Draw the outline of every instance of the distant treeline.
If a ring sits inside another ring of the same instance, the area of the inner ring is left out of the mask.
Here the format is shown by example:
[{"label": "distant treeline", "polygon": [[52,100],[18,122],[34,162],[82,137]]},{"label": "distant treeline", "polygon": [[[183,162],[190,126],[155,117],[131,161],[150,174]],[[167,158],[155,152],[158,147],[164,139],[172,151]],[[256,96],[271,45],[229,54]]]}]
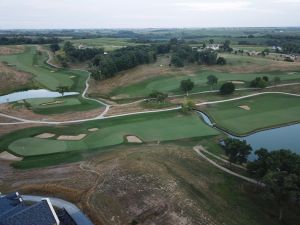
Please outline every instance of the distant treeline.
[{"label": "distant treeline", "polygon": [[102,80],[113,76],[117,73],[121,71],[133,68],[139,65],[144,64],[151,63],[156,61],[156,55],[157,53],[153,47],[154,46],[136,46],[134,47],[128,47],[116,50],[106,55],[102,54],[97,56],[92,60],[91,71],[92,76],[97,80]]},{"label": "distant treeline", "polygon": [[13,45],[30,44],[51,44],[60,42],[61,40],[58,38],[50,37],[52,38],[38,37],[34,38],[26,37],[0,37],[0,45]]}]

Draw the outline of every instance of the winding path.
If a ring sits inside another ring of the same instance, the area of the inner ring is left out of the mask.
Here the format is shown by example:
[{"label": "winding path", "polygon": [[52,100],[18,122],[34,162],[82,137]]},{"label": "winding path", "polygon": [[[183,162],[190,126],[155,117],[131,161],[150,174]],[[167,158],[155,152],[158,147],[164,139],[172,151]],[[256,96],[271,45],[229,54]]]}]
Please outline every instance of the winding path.
[{"label": "winding path", "polygon": [[222,166],[221,166],[214,161],[205,156],[202,152],[203,151],[207,151],[202,147],[204,146],[196,146],[193,148],[195,152],[207,161],[214,166],[218,168],[224,172],[231,175],[244,180],[248,182],[252,183],[256,185],[258,184],[262,186],[264,186],[264,184],[260,183],[256,180],[239,174],[232,171]]}]

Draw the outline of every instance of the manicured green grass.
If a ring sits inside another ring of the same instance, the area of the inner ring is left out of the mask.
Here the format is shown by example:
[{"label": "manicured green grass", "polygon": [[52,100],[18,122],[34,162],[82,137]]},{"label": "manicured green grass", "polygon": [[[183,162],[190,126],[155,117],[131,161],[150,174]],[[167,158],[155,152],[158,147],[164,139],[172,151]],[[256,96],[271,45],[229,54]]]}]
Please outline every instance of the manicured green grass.
[{"label": "manicured green grass", "polygon": [[[20,70],[28,72],[33,74],[33,83],[36,88],[45,88],[49,90],[56,91],[57,87],[61,86],[65,86],[69,87],[69,91],[82,93],[85,87],[85,82],[88,76],[88,72],[84,71],[73,70],[65,69],[57,69],[50,66],[45,63],[48,57],[46,53],[38,53],[35,46],[27,46],[25,52],[20,54],[0,56],[0,61],[4,61]],[[52,114],[64,112],[69,111],[82,111],[87,110],[94,109],[101,106],[99,103],[92,101],[84,99],[79,95],[75,97],[64,97],[64,103],[60,105],[49,105],[41,107],[40,103],[43,101],[48,103],[49,99],[45,99],[29,100],[28,101],[32,106],[34,111],[38,113],[45,114]],[[61,100],[60,98],[56,98],[52,100]],[[37,101],[37,104],[33,103]]]},{"label": "manicured green grass", "polygon": [[84,39],[72,40],[71,42],[78,46],[81,44],[88,46],[90,46],[100,48],[104,48],[105,51],[111,51],[127,46],[133,46],[138,45],[138,44],[131,42],[128,41],[131,39],[121,38],[97,38],[93,39]]},{"label": "manicured green grass", "polygon": [[220,80],[216,88],[214,89],[218,89],[224,82],[229,81],[242,81],[246,83],[243,85],[235,85],[238,87],[246,87],[249,82],[259,76],[268,76],[271,81],[275,76],[279,76],[283,82],[284,81],[300,79],[300,72],[296,72],[295,74],[289,74],[288,72],[259,74],[255,73],[244,74],[240,73],[224,73],[212,71],[203,70],[194,74],[188,75],[182,75],[178,76],[172,75],[160,77],[157,77],[143,81],[139,83],[123,87],[118,88],[112,91],[110,95],[114,96],[119,95],[125,95],[129,97],[139,97],[146,96],[155,90],[171,94],[184,94],[180,88],[180,84],[181,80],[189,78],[195,82],[195,86],[192,92],[196,92],[205,91],[211,90],[211,88],[207,83],[207,76],[211,75],[215,75]]},{"label": "manicured green grass", "polygon": [[[39,155],[69,151],[75,151],[93,149],[120,144],[124,142],[124,136],[129,135],[135,135],[142,139],[144,142],[163,141],[199,137],[218,135],[219,132],[205,124],[196,114],[184,115],[177,111],[169,111],[171,112],[155,113],[115,118],[105,120],[101,120],[83,123],[79,125],[75,125],[59,128],[48,127],[38,128],[33,128],[16,132],[9,135],[2,141],[0,145],[3,149],[7,148],[15,153],[19,155],[28,156]],[[59,141],[54,139],[50,140],[41,140],[33,136],[45,132],[54,133],[58,135],[62,134],[67,135],[76,135],[84,133],[89,135],[80,141]],[[100,128],[95,132],[89,132],[88,128]]]},{"label": "manicured green grass", "polygon": [[[237,135],[244,135],[260,129],[267,128],[300,121],[300,97],[284,95],[282,94],[265,94],[240,100],[210,105],[204,110],[217,125],[219,127]],[[250,110],[242,109],[238,107],[244,105],[249,106]]]}]

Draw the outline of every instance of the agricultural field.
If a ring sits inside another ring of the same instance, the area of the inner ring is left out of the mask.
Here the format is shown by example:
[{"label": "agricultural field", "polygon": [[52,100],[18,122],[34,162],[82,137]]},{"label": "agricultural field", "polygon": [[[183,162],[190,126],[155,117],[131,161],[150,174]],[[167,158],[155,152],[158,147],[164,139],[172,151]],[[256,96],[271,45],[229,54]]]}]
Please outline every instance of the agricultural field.
[{"label": "agricultural field", "polygon": [[94,39],[85,39],[71,40],[71,42],[75,44],[75,46],[83,45],[84,46],[89,47],[102,48],[106,51],[111,51],[128,46],[134,46],[138,44],[131,42],[130,43],[130,39],[116,38],[96,38]]},{"label": "agricultural field", "polygon": [[202,109],[204,110],[216,124],[216,126],[236,135],[244,135],[262,129],[287,124],[296,123],[300,121],[299,115],[300,111],[300,98],[297,96],[292,96],[281,94],[265,94],[259,96],[251,97],[240,100],[210,105]]}]

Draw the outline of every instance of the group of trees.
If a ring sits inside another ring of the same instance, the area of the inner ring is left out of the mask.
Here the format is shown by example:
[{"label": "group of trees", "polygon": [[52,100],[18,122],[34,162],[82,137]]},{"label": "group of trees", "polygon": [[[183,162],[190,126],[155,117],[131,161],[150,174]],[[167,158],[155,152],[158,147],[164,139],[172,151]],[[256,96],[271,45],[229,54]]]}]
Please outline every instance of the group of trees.
[{"label": "group of trees", "polygon": [[277,76],[272,79],[274,80],[270,81],[269,77],[265,76],[262,77],[257,77],[253,80],[250,83],[250,87],[259,88],[264,88],[268,86],[268,84],[272,82],[274,85],[278,85],[281,81],[281,78]]},{"label": "group of trees", "polygon": [[151,63],[156,61],[157,58],[156,53],[152,46],[135,46],[133,47],[128,47],[116,50],[106,55],[102,54],[98,55],[92,60],[91,65],[91,72],[93,77],[97,80],[102,80],[113,76],[118,72],[136,67],[138,65]]},{"label": "group of trees", "polygon": [[269,151],[265,149],[261,149],[254,152],[257,158],[254,162],[249,162],[247,166],[248,171],[259,181],[265,185],[265,189],[276,201],[280,209],[279,216],[279,220],[282,220],[283,216],[283,207],[287,202],[292,201],[297,201],[299,204],[300,196],[300,156],[288,150]]},{"label": "group of trees", "polygon": [[[283,216],[283,207],[288,201],[300,202],[300,156],[288,150],[269,151],[263,148],[255,151],[256,159],[253,161],[247,163],[247,172],[258,181],[258,185],[276,201],[279,207],[279,220],[282,220]],[[230,163],[245,164],[248,160],[248,158],[252,151],[251,146],[247,142],[236,139],[229,138],[223,141],[225,142],[223,146]]]},{"label": "group of trees", "polygon": [[153,100],[160,103],[165,102],[165,101],[168,97],[168,94],[161,92],[157,91],[153,91],[153,92],[149,94],[148,98],[153,101]]},{"label": "group of trees", "polygon": [[52,37],[51,38],[37,37],[36,38],[26,37],[21,36],[19,37],[0,37],[0,45],[13,45],[30,44],[48,44],[57,43],[61,41],[60,39]]},{"label": "group of trees", "polygon": [[69,41],[64,44],[63,49],[66,55],[68,60],[75,62],[77,61],[81,62],[93,59],[96,55],[103,54],[104,52],[104,50],[100,48],[93,48],[79,49],[75,47],[74,46],[71,42],[70,43]]}]

